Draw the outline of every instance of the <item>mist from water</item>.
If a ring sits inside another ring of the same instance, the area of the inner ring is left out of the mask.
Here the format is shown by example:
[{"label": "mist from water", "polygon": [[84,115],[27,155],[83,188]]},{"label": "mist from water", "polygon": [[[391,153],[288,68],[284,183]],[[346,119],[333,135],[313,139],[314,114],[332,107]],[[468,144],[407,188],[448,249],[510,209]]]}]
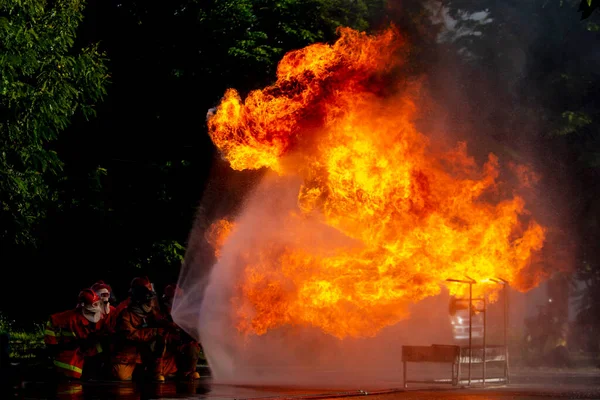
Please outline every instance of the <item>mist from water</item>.
[{"label": "mist from water", "polygon": [[[312,327],[304,326],[285,326],[271,330],[264,335],[242,335],[235,327],[237,322],[231,299],[237,294],[235,285],[244,271],[245,263],[239,261],[241,255],[252,251],[255,244],[267,241],[279,245],[284,245],[337,248],[354,244],[351,240],[315,220],[306,220],[304,224],[290,228],[282,225],[286,215],[297,209],[297,195],[300,185],[299,179],[266,174],[247,197],[235,221],[237,227],[221,249],[221,258],[212,266],[206,264],[211,257],[207,254],[212,248],[198,244],[205,241],[204,224],[200,224],[193,231],[190,239],[196,255],[188,256],[179,284],[184,294],[175,300],[173,315],[176,322],[201,342],[206,354],[213,378],[216,382],[234,384],[302,386],[316,388],[341,388],[355,387],[381,388],[400,385],[402,377],[402,345],[454,344],[448,308],[450,298],[446,290],[439,295],[408,306],[410,316],[393,326],[385,328],[372,338],[348,338],[341,340]],[[503,323],[502,306],[500,301],[490,309],[488,326],[489,336],[488,343],[501,344]],[[511,292],[511,325],[518,328],[525,316],[526,295]],[[434,374],[439,369],[420,372]]]}]

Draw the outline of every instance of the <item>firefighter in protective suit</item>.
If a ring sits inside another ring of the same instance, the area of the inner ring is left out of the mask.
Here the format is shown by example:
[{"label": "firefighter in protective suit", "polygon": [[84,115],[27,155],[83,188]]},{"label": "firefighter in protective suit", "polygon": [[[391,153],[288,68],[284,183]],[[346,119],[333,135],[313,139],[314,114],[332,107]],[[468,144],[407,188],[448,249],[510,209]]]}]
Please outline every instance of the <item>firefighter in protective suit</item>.
[{"label": "firefighter in protective suit", "polygon": [[90,287],[101,299],[101,309],[102,315],[103,325],[107,330],[113,331],[116,323],[117,312],[116,307],[110,304],[110,300],[112,293],[111,287],[107,284],[100,280]]},{"label": "firefighter in protective suit", "polygon": [[161,318],[157,305],[156,295],[150,282],[147,277],[133,279],[130,291],[130,299],[126,308],[121,311],[117,318],[115,330],[114,347],[114,352],[112,356],[112,374],[120,380],[131,380],[136,369],[140,368],[146,373],[152,375],[155,381],[163,382],[166,375],[173,374],[176,370],[176,365],[172,358],[165,357],[166,347],[169,338],[176,330],[176,326]]},{"label": "firefighter in protective suit", "polygon": [[102,353],[101,338],[103,331],[101,305],[101,298],[90,289],[84,289],[79,294],[77,308],[52,315],[47,323],[44,333],[44,339],[59,376],[69,378],[80,379],[83,373],[85,364],[90,358]]},{"label": "firefighter in protective suit", "polygon": [[[171,336],[167,344],[167,351],[166,355],[174,358],[179,377],[183,379],[199,379],[200,375],[196,370],[197,363],[201,352],[201,348],[198,342],[185,332],[179,329],[176,335]],[[169,285],[165,287],[163,295],[161,299],[161,307],[162,317],[173,323],[171,313],[174,297],[182,294],[182,290],[175,285]]]},{"label": "firefighter in protective suit", "polygon": [[94,371],[94,375],[103,377],[108,374],[110,367],[110,355],[113,349],[112,340],[115,327],[117,314],[116,309],[111,303],[112,288],[103,281],[97,281],[90,289],[96,293],[100,297],[101,301],[100,305],[102,317],[101,321],[102,325],[102,329],[105,334],[101,336],[100,343],[104,351],[96,357],[93,358],[87,367],[87,371]]}]

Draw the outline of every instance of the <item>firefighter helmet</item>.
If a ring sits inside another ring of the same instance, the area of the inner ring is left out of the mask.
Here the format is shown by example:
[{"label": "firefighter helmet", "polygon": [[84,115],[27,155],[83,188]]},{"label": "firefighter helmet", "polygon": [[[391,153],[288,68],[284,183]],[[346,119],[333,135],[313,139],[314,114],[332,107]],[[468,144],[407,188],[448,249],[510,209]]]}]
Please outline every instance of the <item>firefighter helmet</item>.
[{"label": "firefighter helmet", "polygon": [[100,302],[100,298],[93,290],[89,289],[83,289],[79,294],[78,299],[78,303],[77,307],[85,307],[94,305],[96,303]]},{"label": "firefighter helmet", "polygon": [[101,281],[98,281],[93,285],[91,287],[92,290],[97,293],[101,292],[108,291],[105,293],[109,293],[112,292],[110,285],[106,284],[104,281],[100,280]]},{"label": "firefighter helmet", "polygon": [[146,277],[137,277],[132,280],[130,286],[130,290],[132,290],[136,287],[145,287],[149,290],[153,292],[154,292],[154,288],[148,277],[144,276]]},{"label": "firefighter helmet", "polygon": [[147,277],[137,277],[132,280],[130,289],[132,300],[143,303],[145,303],[153,299],[156,295],[154,288],[152,284]]}]

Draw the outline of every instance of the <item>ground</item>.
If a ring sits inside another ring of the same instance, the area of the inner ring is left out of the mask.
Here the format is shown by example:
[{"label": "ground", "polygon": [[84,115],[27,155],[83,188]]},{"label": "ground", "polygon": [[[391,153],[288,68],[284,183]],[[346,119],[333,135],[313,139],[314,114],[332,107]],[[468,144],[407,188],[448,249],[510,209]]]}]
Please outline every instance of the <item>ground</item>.
[{"label": "ground", "polygon": [[241,386],[215,384],[207,374],[206,370],[200,369],[205,378],[193,383],[168,382],[163,384],[147,383],[90,382],[51,383],[32,380],[22,382],[16,387],[7,388],[12,398],[35,399],[49,398],[70,399],[105,399],[109,398],[124,399],[188,398],[199,399],[276,399],[280,398],[304,400],[306,399],[331,398],[341,399],[368,396],[370,400],[434,399],[451,400],[487,399],[491,400],[520,399],[596,399],[600,399],[600,371],[593,369],[572,370],[568,371],[542,369],[514,370],[509,385],[465,388],[453,388],[449,386],[431,387],[422,386],[403,389],[401,381],[390,383],[388,387],[374,385],[370,388],[365,386],[350,388],[314,389]]}]

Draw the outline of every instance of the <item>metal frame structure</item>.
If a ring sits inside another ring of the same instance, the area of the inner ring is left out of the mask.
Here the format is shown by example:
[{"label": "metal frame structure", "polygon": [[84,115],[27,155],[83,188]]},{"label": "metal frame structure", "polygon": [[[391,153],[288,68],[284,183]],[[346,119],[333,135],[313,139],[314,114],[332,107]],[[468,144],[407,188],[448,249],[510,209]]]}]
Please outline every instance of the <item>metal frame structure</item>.
[{"label": "metal frame structure", "polygon": [[[469,280],[449,279],[446,280],[447,282],[464,283],[469,285],[469,301],[468,305],[469,309],[469,342],[468,349],[469,353],[468,364],[468,384],[470,387],[471,383],[472,357],[472,308],[473,304],[472,291],[472,285],[476,283],[475,280],[467,276]],[[486,330],[486,326],[484,321],[484,327],[483,331],[484,343],[485,343]]]},{"label": "metal frame structure", "polygon": [[[467,386],[471,386],[473,381],[472,376],[473,353],[472,334],[472,323],[473,301],[483,301],[483,309],[475,310],[483,313],[483,340],[480,359],[482,364],[483,374],[482,379],[476,379],[477,382],[481,381],[484,387],[487,381],[502,381],[506,383],[510,383],[509,370],[508,333],[508,282],[500,278],[493,278],[489,281],[503,285],[504,320],[503,327],[503,357],[488,360],[487,355],[489,349],[497,348],[500,346],[488,346],[487,341],[487,301],[483,298],[472,299],[472,285],[478,283],[473,279],[467,276],[465,277],[469,280],[459,279],[446,279],[447,282],[463,283],[469,285],[469,331],[468,358],[468,373]],[[495,378],[489,379],[486,375],[486,367],[488,362],[504,362],[504,374],[503,378]],[[461,350],[459,362],[459,369],[463,359]],[[461,382],[459,371],[458,382]]]},{"label": "metal frame structure", "polygon": [[508,292],[509,284],[506,280],[499,278],[491,278],[490,280],[495,283],[503,285],[503,307],[504,311],[503,334],[503,342],[505,353],[505,365],[504,372],[506,383],[510,383],[509,364],[508,338],[509,320],[509,301]]}]

